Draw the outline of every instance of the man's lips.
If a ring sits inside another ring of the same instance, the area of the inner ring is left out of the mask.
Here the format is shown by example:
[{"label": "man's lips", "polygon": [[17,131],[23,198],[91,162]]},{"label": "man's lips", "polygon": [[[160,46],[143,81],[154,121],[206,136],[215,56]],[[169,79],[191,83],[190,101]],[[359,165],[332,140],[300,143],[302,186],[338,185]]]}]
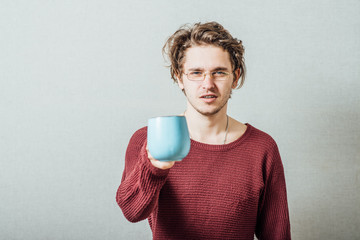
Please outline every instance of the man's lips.
[{"label": "man's lips", "polygon": [[215,101],[217,97],[215,94],[203,94],[205,95],[201,95],[200,97],[202,100],[203,101],[206,103],[209,103],[207,104],[211,103],[215,102]]},{"label": "man's lips", "polygon": [[217,98],[218,97],[214,94],[203,94],[205,95],[201,95],[200,98],[209,99]]}]

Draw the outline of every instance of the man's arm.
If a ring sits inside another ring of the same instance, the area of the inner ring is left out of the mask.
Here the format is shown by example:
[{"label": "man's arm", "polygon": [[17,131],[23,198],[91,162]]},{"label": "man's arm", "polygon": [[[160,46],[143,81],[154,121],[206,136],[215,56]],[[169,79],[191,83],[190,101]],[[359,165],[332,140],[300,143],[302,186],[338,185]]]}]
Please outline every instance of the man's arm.
[{"label": "man's arm", "polygon": [[[125,158],[125,168],[123,173],[122,180],[116,195],[116,200],[123,212],[125,217],[131,222],[137,222],[146,219],[153,211],[157,206],[159,194],[162,187],[166,181],[169,169],[162,169],[155,167],[149,159],[150,156],[146,148],[146,133],[145,129],[141,129],[134,134],[129,143]],[[156,161],[153,158],[152,161]]]},{"label": "man's arm", "polygon": [[264,190],[260,204],[256,229],[256,237],[261,240],[271,240],[275,239],[280,240],[289,240],[291,239],[289,215],[287,199],[285,179],[284,171],[279,152],[276,143],[274,147],[269,153],[267,157],[267,163],[265,167],[266,176]]}]

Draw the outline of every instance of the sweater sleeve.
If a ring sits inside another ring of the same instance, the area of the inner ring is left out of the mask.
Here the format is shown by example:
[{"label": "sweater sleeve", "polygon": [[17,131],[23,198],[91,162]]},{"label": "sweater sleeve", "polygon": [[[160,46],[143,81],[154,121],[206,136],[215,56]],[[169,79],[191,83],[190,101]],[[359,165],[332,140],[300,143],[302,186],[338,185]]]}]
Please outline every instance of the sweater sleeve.
[{"label": "sweater sleeve", "polygon": [[153,166],[147,156],[146,145],[146,130],[144,128],[137,131],[131,138],[126,152],[125,161],[125,166],[121,182],[116,195],[116,200],[124,215],[129,222],[137,222],[145,219],[156,209],[160,191],[166,180],[169,170],[162,170]]},{"label": "sweater sleeve", "polygon": [[262,196],[260,200],[257,225],[255,235],[260,240],[291,240],[290,225],[287,198],[285,179],[284,171],[279,152],[275,141],[270,151],[265,155],[266,161],[264,168],[264,179],[265,183]]}]

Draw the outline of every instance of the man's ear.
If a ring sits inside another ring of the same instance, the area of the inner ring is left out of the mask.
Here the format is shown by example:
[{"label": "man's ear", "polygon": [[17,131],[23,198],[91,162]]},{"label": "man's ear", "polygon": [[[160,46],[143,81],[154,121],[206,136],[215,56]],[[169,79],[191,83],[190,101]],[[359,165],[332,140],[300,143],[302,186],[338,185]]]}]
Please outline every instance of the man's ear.
[{"label": "man's ear", "polygon": [[234,80],[232,86],[233,90],[234,89],[238,86],[238,82],[240,77],[241,72],[239,67],[238,70],[237,68],[234,72]]},{"label": "man's ear", "polygon": [[178,85],[183,91],[184,87],[183,83],[182,78],[179,77],[179,74],[176,74],[176,77]]}]

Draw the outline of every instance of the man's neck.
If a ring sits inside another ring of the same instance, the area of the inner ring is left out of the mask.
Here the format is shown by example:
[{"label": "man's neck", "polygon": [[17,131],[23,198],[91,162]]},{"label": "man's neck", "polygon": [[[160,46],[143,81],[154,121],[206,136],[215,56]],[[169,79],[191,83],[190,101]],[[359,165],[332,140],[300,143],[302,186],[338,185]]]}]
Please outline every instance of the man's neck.
[{"label": "man's neck", "polygon": [[225,138],[228,121],[227,110],[225,105],[219,112],[211,115],[205,115],[200,113],[192,108],[188,108],[185,112],[185,114],[187,121],[191,138],[196,141],[204,143],[213,144],[223,144]]}]

